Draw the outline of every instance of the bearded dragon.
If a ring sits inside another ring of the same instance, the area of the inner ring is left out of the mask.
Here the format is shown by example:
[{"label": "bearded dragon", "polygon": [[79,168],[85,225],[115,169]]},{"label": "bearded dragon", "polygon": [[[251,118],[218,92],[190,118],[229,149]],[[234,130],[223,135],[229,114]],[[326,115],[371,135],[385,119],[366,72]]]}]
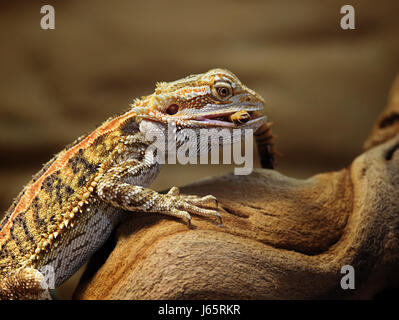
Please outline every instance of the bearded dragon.
[{"label": "bearded dragon", "polygon": [[[201,197],[180,194],[178,187],[172,187],[167,194],[158,193],[148,187],[156,177],[161,166],[157,161],[150,141],[146,138],[149,133],[167,134],[168,123],[175,123],[176,142],[185,144],[185,139],[178,136],[183,128],[189,128],[198,133],[200,129],[213,128],[220,129],[248,128],[256,130],[264,124],[265,117],[257,111],[263,108],[264,101],[261,96],[241,83],[233,73],[222,69],[214,69],[202,74],[192,75],[176,81],[157,83],[155,93],[135,100],[126,112],[109,119],[92,132],[79,138],[49,161],[32,179],[17,197],[0,224],[0,299],[51,299],[51,289],[44,276],[44,267],[50,267],[53,273],[54,288],[61,285],[85,263],[95,251],[99,249],[122,219],[132,212],[153,212],[180,218],[189,224],[192,214],[220,219],[216,199],[211,195]],[[245,121],[231,121],[231,114],[245,110]]]}]

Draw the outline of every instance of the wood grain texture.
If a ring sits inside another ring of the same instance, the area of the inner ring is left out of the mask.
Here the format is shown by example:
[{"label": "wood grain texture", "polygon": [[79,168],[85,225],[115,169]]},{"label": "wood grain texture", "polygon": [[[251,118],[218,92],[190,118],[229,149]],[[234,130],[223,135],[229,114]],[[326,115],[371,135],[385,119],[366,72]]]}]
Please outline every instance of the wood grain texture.
[{"label": "wood grain texture", "polygon": [[[189,229],[180,222],[155,215],[136,215],[128,219],[117,231],[115,248],[98,253],[91,263],[75,294],[75,299],[297,299],[320,298],[371,298],[379,291],[398,281],[399,251],[399,153],[395,152],[399,145],[398,127],[395,121],[384,127],[391,132],[383,138],[378,128],[379,119],[369,139],[368,150],[356,158],[349,167],[336,172],[326,172],[305,180],[293,179],[282,175],[275,171],[258,169],[248,176],[227,175],[204,180],[181,189],[185,193],[204,195],[209,193],[217,196],[223,209],[222,216],[225,227],[219,227],[211,221],[198,218],[193,218],[193,228]],[[356,290],[341,290],[341,266],[351,264],[356,270]],[[393,87],[386,113],[396,105],[399,92],[399,79]]]}]

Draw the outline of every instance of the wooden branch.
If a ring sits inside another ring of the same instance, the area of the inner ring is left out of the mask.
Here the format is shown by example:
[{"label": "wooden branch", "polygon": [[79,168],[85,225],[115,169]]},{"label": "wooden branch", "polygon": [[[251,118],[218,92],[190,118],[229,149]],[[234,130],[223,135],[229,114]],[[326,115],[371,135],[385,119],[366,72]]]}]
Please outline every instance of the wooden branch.
[{"label": "wooden branch", "polygon": [[399,74],[395,80],[390,93],[389,99],[389,103],[385,109],[381,114],[374,125],[371,133],[369,137],[366,141],[364,145],[364,149],[367,150],[388,140],[394,137],[398,134],[399,130]]},{"label": "wooden branch", "polygon": [[[271,170],[258,169],[248,176],[238,176],[230,175],[208,179],[183,188],[184,193],[201,195],[214,194],[220,201],[224,227],[218,227],[214,221],[193,217],[193,228],[189,229],[181,222],[151,214],[141,214],[130,217],[118,230],[115,249],[100,251],[90,264],[75,294],[76,299],[296,299],[319,298],[369,298],[382,289],[399,280],[398,268],[399,264],[399,168],[399,124],[396,117],[399,113],[399,77],[392,90],[390,103],[378,121],[365,145],[367,151],[355,159],[349,167],[336,172],[323,173],[306,180],[292,179]],[[354,267],[356,290],[343,290],[340,285],[341,277],[341,267],[348,264]]]}]

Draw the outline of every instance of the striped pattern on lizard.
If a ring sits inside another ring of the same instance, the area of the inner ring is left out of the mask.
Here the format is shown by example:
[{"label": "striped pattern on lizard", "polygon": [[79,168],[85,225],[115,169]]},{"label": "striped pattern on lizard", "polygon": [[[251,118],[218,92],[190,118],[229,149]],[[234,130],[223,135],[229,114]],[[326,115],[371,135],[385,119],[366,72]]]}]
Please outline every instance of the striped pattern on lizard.
[{"label": "striped pattern on lizard", "polygon": [[[220,218],[215,197],[210,195],[202,197],[181,194],[175,186],[166,194],[156,192],[148,187],[156,177],[161,167],[155,159],[154,152],[148,148],[152,141],[146,140],[146,133],[167,133],[168,123],[175,122],[177,143],[185,144],[185,139],[179,139],[179,132],[184,128],[190,128],[196,131],[206,128],[226,129],[243,128],[257,129],[264,124],[264,117],[257,111],[263,108],[264,101],[261,96],[241,83],[233,73],[222,69],[214,69],[205,73],[191,76],[172,82],[158,82],[154,93],[135,100],[126,112],[109,119],[91,133],[81,137],[54,157],[32,179],[17,197],[0,224],[0,299],[51,299],[51,294],[42,271],[45,266],[53,267],[55,287],[59,286],[78,270],[97,249],[101,247],[117,224],[130,212],[154,212],[183,219],[190,224],[190,214]],[[232,122],[230,115],[244,110],[246,114],[245,123]],[[209,150],[198,150],[205,153]]]}]

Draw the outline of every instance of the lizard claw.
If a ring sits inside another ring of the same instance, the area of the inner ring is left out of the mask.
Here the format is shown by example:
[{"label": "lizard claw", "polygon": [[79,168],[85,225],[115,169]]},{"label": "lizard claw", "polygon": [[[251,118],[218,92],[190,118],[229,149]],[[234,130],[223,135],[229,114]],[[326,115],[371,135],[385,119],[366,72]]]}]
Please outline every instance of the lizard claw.
[{"label": "lizard claw", "polygon": [[217,210],[218,206],[218,202],[215,196],[209,195],[202,197],[195,196],[191,195],[180,195],[175,204],[176,207],[189,213],[201,216],[212,217],[216,217],[218,220],[220,225],[222,225],[222,219],[220,214]]},{"label": "lizard claw", "polygon": [[218,206],[218,202],[216,198],[212,195],[208,195],[202,197],[194,195],[181,195],[177,187],[172,187],[166,195],[164,195],[165,199],[166,206],[162,208],[161,213],[176,217],[182,219],[186,222],[188,227],[192,226],[191,225],[191,218],[190,214],[208,217],[216,217],[218,220],[219,226],[222,226],[222,219],[220,214],[217,210]]},{"label": "lizard claw", "polygon": [[180,191],[178,187],[173,186],[169,191],[167,194],[170,195],[174,196],[178,196],[180,195]]}]

